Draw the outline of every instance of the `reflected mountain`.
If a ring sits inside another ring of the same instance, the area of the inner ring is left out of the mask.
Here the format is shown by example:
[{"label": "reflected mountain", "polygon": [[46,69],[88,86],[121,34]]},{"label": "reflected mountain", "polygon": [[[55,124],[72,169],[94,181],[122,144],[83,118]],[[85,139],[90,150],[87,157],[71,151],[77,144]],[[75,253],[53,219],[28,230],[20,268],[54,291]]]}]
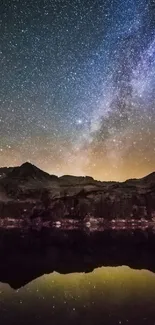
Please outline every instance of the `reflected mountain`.
[{"label": "reflected mountain", "polygon": [[140,229],[122,230],[107,229],[102,232],[95,231],[92,233],[88,233],[82,230],[73,230],[71,231],[56,229],[43,228],[39,231],[33,229],[29,230],[15,229],[0,229],[0,282],[7,283],[14,289],[20,288],[35,279],[45,274],[49,274],[55,271],[61,274],[88,272],[92,272],[96,268],[104,266],[120,266],[125,265],[135,269],[146,269],[155,273],[155,261],[154,257],[155,247],[155,236],[151,228],[144,231]]}]

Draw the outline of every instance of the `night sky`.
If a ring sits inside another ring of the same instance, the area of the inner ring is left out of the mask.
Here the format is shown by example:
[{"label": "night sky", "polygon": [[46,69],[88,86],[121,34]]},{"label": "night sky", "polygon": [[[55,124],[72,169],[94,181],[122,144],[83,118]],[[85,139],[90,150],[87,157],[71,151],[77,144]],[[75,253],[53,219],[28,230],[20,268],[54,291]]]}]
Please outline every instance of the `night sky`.
[{"label": "night sky", "polygon": [[141,177],[155,170],[155,0],[149,0],[56,0],[2,0],[0,6],[0,162],[0,166],[14,166],[29,161],[50,173],[60,175],[64,174],[89,175],[102,180],[123,180],[131,177]]}]

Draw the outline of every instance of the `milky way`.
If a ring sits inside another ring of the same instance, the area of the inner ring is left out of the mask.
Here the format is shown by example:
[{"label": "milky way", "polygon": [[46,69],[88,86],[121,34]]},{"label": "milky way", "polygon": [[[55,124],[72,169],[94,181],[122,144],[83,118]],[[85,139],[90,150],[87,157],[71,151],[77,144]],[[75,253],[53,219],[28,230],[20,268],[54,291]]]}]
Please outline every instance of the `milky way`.
[{"label": "milky way", "polygon": [[91,175],[95,178],[104,180],[111,179],[121,180],[131,177],[141,177],[155,169],[155,2],[143,0],[127,0],[95,1],[69,0],[27,1],[10,0],[2,2],[0,9],[0,69],[1,73],[0,84],[0,166],[18,165],[26,161],[30,161],[50,173],[59,174]]}]

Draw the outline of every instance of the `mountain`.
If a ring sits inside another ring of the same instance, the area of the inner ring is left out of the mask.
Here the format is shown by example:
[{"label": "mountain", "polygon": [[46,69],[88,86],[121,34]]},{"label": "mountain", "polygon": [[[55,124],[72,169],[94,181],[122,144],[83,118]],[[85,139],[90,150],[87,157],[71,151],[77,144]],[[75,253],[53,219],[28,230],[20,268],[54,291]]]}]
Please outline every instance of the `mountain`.
[{"label": "mountain", "polygon": [[155,172],[153,172],[139,179],[130,179],[125,181],[124,183],[129,185],[133,184],[134,185],[138,185],[136,186],[140,185],[145,186],[153,184],[155,184]]},{"label": "mountain", "polygon": [[14,167],[1,167],[0,170],[0,178],[4,177],[10,173],[8,172],[11,172],[12,171]]},{"label": "mountain", "polygon": [[94,180],[93,177],[87,176],[78,176],[68,175],[64,175],[59,178],[59,182],[63,185],[68,185],[66,186],[78,184],[88,185],[92,185],[93,184],[94,186],[94,183],[97,184],[97,181]]},{"label": "mountain", "polygon": [[[124,182],[103,182],[94,180],[92,177],[81,177],[66,175],[59,177],[50,174],[27,162],[18,167],[10,168],[4,168],[0,169],[2,176],[0,179],[0,213],[1,217],[15,214],[18,218],[26,207],[27,213],[32,214],[33,217],[39,215],[42,219],[58,220],[68,218],[82,220],[88,215],[97,218],[113,219],[118,218],[126,219],[127,218],[133,218],[138,219],[142,217],[150,219],[155,217],[155,172],[148,175],[140,179],[130,179]],[[31,209],[36,206],[36,210],[34,216]]]},{"label": "mountain", "polygon": [[50,179],[50,175],[47,173],[43,171],[34,165],[28,162],[25,163],[21,165],[22,166],[12,168],[8,174],[5,175],[8,176],[8,177],[14,179],[14,178],[21,179],[39,179],[37,180],[46,179]]},{"label": "mountain", "polygon": [[0,202],[5,196],[5,206],[6,204],[6,198],[8,198],[8,201],[12,200],[16,201],[16,207],[18,202],[25,201],[29,200],[35,202],[40,198],[42,191],[48,188],[57,181],[58,177],[56,176],[52,176],[45,172],[40,169],[34,165],[28,162],[27,162],[18,167],[4,168],[0,169],[3,173],[2,177],[0,177]]},{"label": "mountain", "polygon": [[148,175],[142,178],[141,181],[145,183],[146,184],[155,184],[155,172],[153,172]]}]

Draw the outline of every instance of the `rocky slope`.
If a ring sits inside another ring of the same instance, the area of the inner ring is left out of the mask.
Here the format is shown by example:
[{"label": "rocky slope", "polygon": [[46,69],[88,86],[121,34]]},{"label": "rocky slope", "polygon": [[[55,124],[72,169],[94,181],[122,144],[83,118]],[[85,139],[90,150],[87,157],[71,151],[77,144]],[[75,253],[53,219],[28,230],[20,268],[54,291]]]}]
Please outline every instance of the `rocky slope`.
[{"label": "rocky slope", "polygon": [[[130,218],[138,219],[144,217],[151,220],[155,215],[155,172],[140,179],[132,179],[121,183],[117,182],[103,182],[94,180],[92,177],[79,177],[67,175],[60,177],[46,173],[30,163],[25,163],[19,167],[9,168],[0,168],[0,216],[4,217],[9,215],[19,217],[25,209],[28,214],[34,217],[39,216],[44,219],[57,220],[68,218],[81,220],[87,217],[104,218],[109,220],[117,218],[121,218],[125,219]],[[31,211],[35,206],[35,212]]]}]

